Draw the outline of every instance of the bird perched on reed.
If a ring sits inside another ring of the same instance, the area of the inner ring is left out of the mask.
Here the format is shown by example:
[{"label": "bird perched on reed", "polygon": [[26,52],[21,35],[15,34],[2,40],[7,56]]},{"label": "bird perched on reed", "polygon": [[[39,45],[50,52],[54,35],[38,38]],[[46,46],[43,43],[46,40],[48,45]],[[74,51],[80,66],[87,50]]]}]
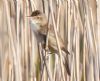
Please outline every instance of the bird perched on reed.
[{"label": "bird perched on reed", "polygon": [[[30,16],[28,16],[31,24],[31,28],[35,35],[37,39],[38,43],[41,42],[43,46],[44,50],[45,48],[46,42],[47,34],[49,34],[48,37],[48,47],[49,51],[53,53],[57,53],[58,55],[58,49],[56,41],[56,39],[53,27],[51,26],[52,27],[48,27],[48,21],[45,15],[45,14],[38,10],[35,10],[35,12],[34,10]],[[68,59],[68,55],[69,53],[65,47],[64,42],[61,37],[59,33],[57,33],[58,35],[59,42],[62,53],[63,64],[65,65],[66,70],[69,75],[70,75],[69,65],[68,62],[69,64]]]}]

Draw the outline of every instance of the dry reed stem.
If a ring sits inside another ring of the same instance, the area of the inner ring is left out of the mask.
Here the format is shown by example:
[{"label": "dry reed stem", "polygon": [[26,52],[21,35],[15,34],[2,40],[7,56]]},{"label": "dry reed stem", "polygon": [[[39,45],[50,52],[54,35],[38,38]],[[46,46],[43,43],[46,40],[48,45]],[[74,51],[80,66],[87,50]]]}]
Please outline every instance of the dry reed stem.
[{"label": "dry reed stem", "polygon": [[[60,57],[61,70],[63,78],[63,81],[65,81],[64,75],[64,71],[63,66],[61,55],[61,50],[59,44],[59,40],[58,39],[56,26],[54,18],[52,5],[52,0],[50,0],[50,6],[51,14],[53,22],[53,25],[55,26],[53,26],[56,39],[57,45],[58,45],[58,49]],[[58,27],[57,26],[57,28],[58,28]]]},{"label": "dry reed stem", "polygon": [[[11,29],[11,25],[10,18],[9,11],[8,7],[9,9],[7,0],[4,0],[5,7],[6,9],[7,21],[8,25],[8,29],[10,41],[10,43],[12,47],[13,55],[12,53],[14,60],[13,58],[14,62],[14,65],[16,70],[14,71],[18,70],[17,69],[16,64],[16,55],[15,57],[16,53],[15,47],[14,44],[15,46],[14,41],[12,34],[13,36]],[[17,73],[16,76],[16,81],[17,80],[19,80],[19,78],[17,78],[18,77],[19,77]],[[17,72],[15,72],[15,73],[16,73]]]},{"label": "dry reed stem", "polygon": [[[67,77],[66,81],[75,81],[73,80],[80,81],[78,80],[85,81],[99,81],[100,79],[100,70],[99,72],[100,66],[100,26],[100,19],[99,15],[100,9],[100,0],[86,0],[79,1],[75,0],[52,0],[48,1],[44,0],[43,1],[37,0],[22,0],[24,1],[16,0],[1,0],[0,2],[0,52],[0,81],[7,81],[5,80],[12,81],[23,81],[21,80],[30,81],[39,81],[38,76],[40,75],[40,71],[37,71],[37,66],[41,64],[37,61],[37,59],[41,60],[38,57],[38,50],[37,46],[36,41],[30,30],[29,25],[29,21],[24,17],[29,15],[31,11],[33,11],[37,9],[45,11],[45,14],[48,16],[47,14],[49,10],[48,5],[49,5],[51,12],[50,12],[52,16],[50,20],[53,23],[55,32],[56,39],[59,51],[60,54],[61,52],[59,45],[59,42],[57,34],[57,31],[62,28],[60,27],[66,26],[66,31],[60,30],[60,32],[61,36],[65,38],[67,37],[68,39],[68,50],[69,48],[71,54],[70,57],[71,75],[69,79],[65,74],[67,73],[62,72],[63,76],[63,78],[61,75],[57,66],[55,64],[54,71],[54,75],[47,73],[49,74],[48,78],[46,72],[52,71],[51,65],[48,64],[47,67],[49,67],[49,71],[46,71],[42,73],[44,78],[40,81],[47,81],[50,77],[51,75],[51,81],[60,81]],[[6,27],[8,34],[8,38],[3,36],[1,33]],[[5,42],[9,43],[7,47],[5,47]],[[82,40],[83,45],[79,42],[81,38],[83,41]],[[57,61],[54,62],[54,63],[58,65],[59,65]],[[1,8],[2,7],[2,3],[4,4],[4,8]],[[61,67],[63,67],[62,62],[61,63]],[[41,7],[41,3],[45,5],[44,6],[42,5]],[[81,37],[81,33],[83,36],[84,37]],[[97,1],[97,7],[96,5],[96,1]],[[81,46],[83,47],[81,49],[80,45]],[[67,43],[66,43],[66,47],[67,47]],[[82,52],[79,50],[83,50]],[[30,76],[31,74],[31,78],[30,80]],[[67,39],[66,38],[65,43],[66,41]],[[81,69],[82,67],[83,71]],[[2,16],[3,13],[3,18]],[[97,25],[96,23],[97,20]],[[67,36],[68,33],[68,38]],[[51,59],[50,57],[49,60]],[[61,62],[61,57],[60,60]],[[57,60],[57,56],[56,59]]]}]

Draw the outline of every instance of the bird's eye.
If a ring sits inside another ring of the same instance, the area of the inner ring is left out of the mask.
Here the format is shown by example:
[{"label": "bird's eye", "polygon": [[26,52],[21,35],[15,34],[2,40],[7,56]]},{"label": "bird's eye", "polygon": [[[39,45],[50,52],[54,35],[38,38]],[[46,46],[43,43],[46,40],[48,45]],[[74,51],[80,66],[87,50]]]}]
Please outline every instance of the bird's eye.
[{"label": "bird's eye", "polygon": [[38,16],[37,19],[42,20],[42,18]]},{"label": "bird's eye", "polygon": [[37,19],[40,19],[40,17],[37,17]]}]

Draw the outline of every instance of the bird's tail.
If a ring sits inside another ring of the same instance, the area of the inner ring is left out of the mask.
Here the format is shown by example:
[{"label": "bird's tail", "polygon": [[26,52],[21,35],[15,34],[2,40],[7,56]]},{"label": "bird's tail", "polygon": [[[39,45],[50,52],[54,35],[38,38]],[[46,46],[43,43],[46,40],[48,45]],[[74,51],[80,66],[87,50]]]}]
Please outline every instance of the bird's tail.
[{"label": "bird's tail", "polygon": [[66,71],[67,71],[68,75],[71,75],[69,67],[68,54],[65,58],[65,63],[64,63]]},{"label": "bird's tail", "polygon": [[68,74],[68,75],[72,74],[70,72],[69,65],[68,54],[70,53],[68,51],[62,50],[64,51],[62,55],[63,63]]}]

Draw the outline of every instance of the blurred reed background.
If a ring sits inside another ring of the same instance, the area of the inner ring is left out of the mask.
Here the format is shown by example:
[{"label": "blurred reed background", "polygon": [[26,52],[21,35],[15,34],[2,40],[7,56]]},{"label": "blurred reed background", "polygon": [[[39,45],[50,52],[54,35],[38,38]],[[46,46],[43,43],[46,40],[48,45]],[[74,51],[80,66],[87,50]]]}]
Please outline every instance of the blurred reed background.
[{"label": "blurred reed background", "polygon": [[[100,81],[100,0],[49,0],[0,0],[0,81],[51,81],[50,77],[51,76],[53,81]],[[39,10],[45,13],[47,17],[48,19],[49,17],[49,22],[56,26],[64,41],[67,49],[68,49],[70,53],[69,58],[69,64],[71,72],[71,76],[69,76],[65,73],[64,72],[64,77],[62,77],[60,69],[61,69],[59,63],[59,58],[55,55],[47,55],[47,61],[48,71],[50,76],[49,76],[47,75],[47,71],[44,67],[44,70],[42,74],[42,79],[40,79],[41,75],[41,61],[36,39],[34,35],[30,29],[30,26],[29,21],[26,16],[29,16],[33,10]]]}]

